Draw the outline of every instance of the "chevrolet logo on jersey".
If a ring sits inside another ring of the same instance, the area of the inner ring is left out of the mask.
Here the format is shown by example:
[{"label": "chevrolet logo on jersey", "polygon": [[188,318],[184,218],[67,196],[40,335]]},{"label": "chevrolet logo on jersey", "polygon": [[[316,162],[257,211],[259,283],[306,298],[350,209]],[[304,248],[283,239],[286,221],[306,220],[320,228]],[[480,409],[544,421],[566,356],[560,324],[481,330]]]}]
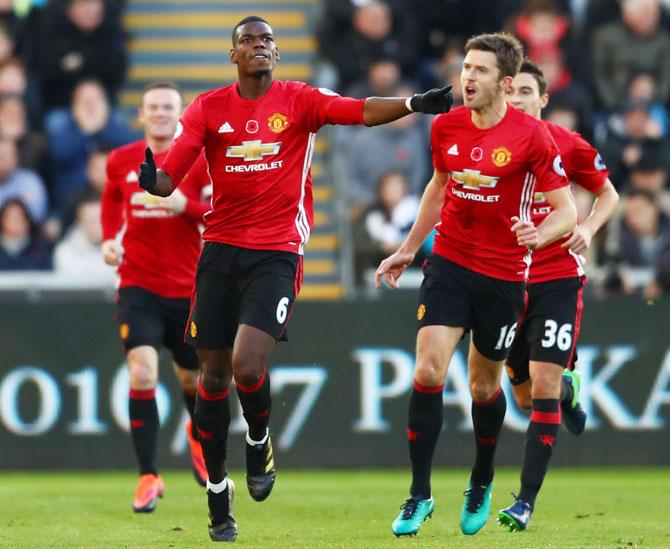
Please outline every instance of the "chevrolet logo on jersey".
[{"label": "chevrolet logo on jersey", "polygon": [[481,188],[494,188],[497,184],[499,178],[495,177],[482,175],[479,170],[464,169],[462,172],[454,171],[450,172],[452,179],[457,183],[462,184],[464,189],[478,190]]},{"label": "chevrolet logo on jersey", "polygon": [[253,140],[251,141],[243,141],[241,145],[236,145],[228,147],[226,154],[227,157],[236,158],[242,158],[246,161],[253,161],[260,160],[265,156],[274,155],[278,153],[282,142],[268,143],[264,143],[260,140]]}]

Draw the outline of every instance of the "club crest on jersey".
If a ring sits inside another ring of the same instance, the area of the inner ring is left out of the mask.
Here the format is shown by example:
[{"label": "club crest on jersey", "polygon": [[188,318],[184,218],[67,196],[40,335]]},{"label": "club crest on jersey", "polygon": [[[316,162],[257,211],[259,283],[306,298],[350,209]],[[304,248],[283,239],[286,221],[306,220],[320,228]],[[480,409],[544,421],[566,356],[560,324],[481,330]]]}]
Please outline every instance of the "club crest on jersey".
[{"label": "club crest on jersey", "polygon": [[260,140],[253,140],[251,141],[243,141],[241,145],[228,146],[226,153],[226,157],[237,158],[242,158],[246,161],[253,161],[260,160],[265,156],[274,155],[278,153],[282,142],[268,143],[264,143]]},{"label": "club crest on jersey", "polygon": [[191,321],[189,329],[190,334],[192,338],[196,338],[197,336],[197,326],[195,322],[193,321]]},{"label": "club crest on jersey", "polygon": [[258,122],[255,120],[249,120],[246,122],[245,129],[247,133],[255,134],[258,131],[259,127]]},{"label": "club crest on jersey", "polygon": [[479,170],[464,169],[462,172],[456,171],[451,171],[450,174],[451,178],[457,183],[463,185],[463,189],[478,190],[481,188],[492,188],[496,186],[499,178],[497,177],[482,175]]},{"label": "club crest on jersey", "polygon": [[417,311],[417,318],[418,320],[422,320],[425,315],[426,309],[426,308],[425,304],[420,304]]},{"label": "club crest on jersey", "polygon": [[280,133],[285,130],[288,125],[288,119],[286,115],[279,113],[275,113],[268,118],[268,127],[272,132],[276,133]]},{"label": "club crest on jersey", "polygon": [[125,341],[128,337],[130,332],[130,328],[128,324],[127,323],[123,323],[120,325],[119,332],[120,338]]},{"label": "club crest on jersey", "polygon": [[509,164],[512,156],[510,151],[506,147],[498,147],[493,150],[491,157],[494,164],[498,167],[503,167]]}]

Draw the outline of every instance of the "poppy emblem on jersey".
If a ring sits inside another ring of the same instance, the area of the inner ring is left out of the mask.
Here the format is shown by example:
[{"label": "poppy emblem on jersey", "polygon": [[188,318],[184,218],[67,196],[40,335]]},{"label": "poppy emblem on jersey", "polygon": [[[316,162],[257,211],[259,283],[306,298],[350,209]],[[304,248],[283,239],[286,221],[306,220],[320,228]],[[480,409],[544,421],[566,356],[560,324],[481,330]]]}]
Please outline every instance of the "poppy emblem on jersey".
[{"label": "poppy emblem on jersey", "polygon": [[492,155],[492,160],[494,164],[498,167],[503,167],[509,164],[511,160],[511,152],[505,147],[498,147],[493,150]]},{"label": "poppy emblem on jersey", "polygon": [[477,162],[481,160],[483,157],[483,150],[479,147],[474,147],[471,151],[471,159]]},{"label": "poppy emblem on jersey", "polygon": [[268,118],[268,126],[271,131],[275,133],[280,133],[285,130],[288,125],[288,120],[287,116],[280,113],[275,113]]},{"label": "poppy emblem on jersey", "polygon": [[424,304],[420,304],[417,311],[417,319],[420,320],[425,316],[426,308]]},{"label": "poppy emblem on jersey", "polygon": [[251,161],[260,160],[265,156],[274,155],[278,153],[282,142],[268,143],[264,143],[260,140],[254,140],[252,141],[243,141],[241,145],[236,145],[228,147],[226,154],[227,157],[236,158],[242,158],[246,161]]},{"label": "poppy emblem on jersey", "polygon": [[120,339],[125,340],[128,338],[130,329],[128,324],[123,322],[120,326],[119,331]]},{"label": "poppy emblem on jersey", "polygon": [[258,122],[254,120],[250,120],[246,122],[246,124],[245,128],[247,133],[255,134],[258,131],[259,127]]},{"label": "poppy emblem on jersey", "polygon": [[464,169],[462,172],[454,171],[450,172],[451,178],[457,183],[463,185],[464,189],[478,190],[481,188],[492,188],[496,186],[499,178],[497,177],[482,175],[479,170]]},{"label": "poppy emblem on jersey", "polygon": [[195,322],[193,321],[191,321],[189,330],[192,338],[196,338],[197,334],[197,326]]}]

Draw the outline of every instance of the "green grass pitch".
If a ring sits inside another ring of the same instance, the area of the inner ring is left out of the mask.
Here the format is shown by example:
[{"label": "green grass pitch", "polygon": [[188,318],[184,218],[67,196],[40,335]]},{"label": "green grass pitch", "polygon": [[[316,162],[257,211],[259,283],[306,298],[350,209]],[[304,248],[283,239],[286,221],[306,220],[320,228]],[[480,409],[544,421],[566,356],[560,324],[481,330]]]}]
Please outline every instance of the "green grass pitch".
[{"label": "green grass pitch", "polygon": [[[425,523],[417,538],[394,538],[389,528],[408,489],[408,472],[395,470],[333,471],[279,471],[275,491],[265,503],[254,503],[247,494],[243,473],[236,471],[231,474],[237,485],[234,511],[240,532],[235,546],[266,548],[419,548],[456,547],[479,548],[670,548],[670,469],[556,469],[549,472],[528,531],[511,534],[496,524],[494,512],[483,530],[473,537],[463,536],[458,529],[458,518],[467,476],[466,470],[437,470],[432,477],[436,508],[433,518]],[[153,514],[134,514],[130,508],[136,478],[132,472],[28,473],[0,473],[0,546],[4,548],[23,547],[117,547],[186,548],[212,545],[207,536],[205,495],[186,471],[164,471],[166,492]],[[498,470],[493,495],[492,512],[511,503],[510,492],[518,490],[518,470]]]}]

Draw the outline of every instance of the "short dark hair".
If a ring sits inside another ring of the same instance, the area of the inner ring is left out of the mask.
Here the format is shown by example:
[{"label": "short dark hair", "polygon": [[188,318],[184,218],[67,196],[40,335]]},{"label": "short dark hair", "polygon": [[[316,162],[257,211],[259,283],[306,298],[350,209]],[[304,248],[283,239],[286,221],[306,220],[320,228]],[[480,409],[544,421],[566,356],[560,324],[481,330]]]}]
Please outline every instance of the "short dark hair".
[{"label": "short dark hair", "polygon": [[258,22],[267,24],[269,27],[269,22],[259,16],[252,15],[244,18],[235,25],[232,31],[231,37],[233,46],[235,45],[236,32],[238,28],[248,23],[253,22]]},{"label": "short dark hair", "polygon": [[520,41],[515,37],[510,34],[502,32],[494,33],[481,34],[471,37],[467,42],[464,49],[466,53],[472,50],[487,51],[495,54],[499,70],[501,74],[501,78],[508,76],[514,76],[518,73],[523,57],[523,47]]},{"label": "short dark hair", "polygon": [[547,91],[547,84],[546,80],[542,71],[536,63],[529,58],[524,59],[518,72],[530,74],[535,79],[537,83],[540,96],[544,95]]}]

